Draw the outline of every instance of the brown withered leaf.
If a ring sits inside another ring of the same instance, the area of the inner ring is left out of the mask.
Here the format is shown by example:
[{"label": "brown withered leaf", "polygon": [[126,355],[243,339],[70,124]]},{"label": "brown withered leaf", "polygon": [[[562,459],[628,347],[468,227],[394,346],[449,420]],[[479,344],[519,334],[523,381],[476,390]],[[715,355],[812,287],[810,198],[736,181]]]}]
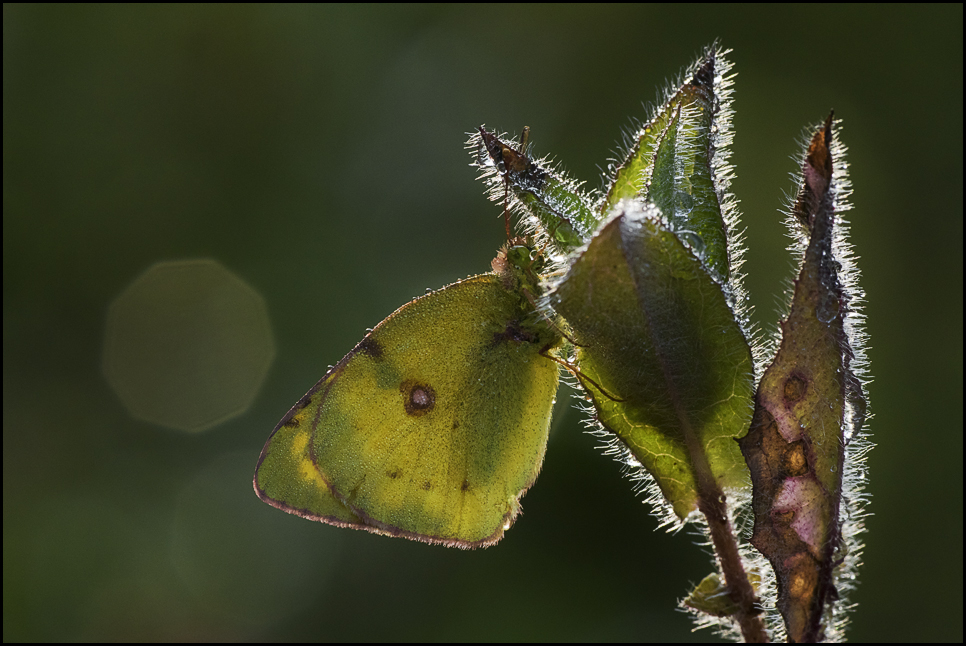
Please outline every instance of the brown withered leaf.
[{"label": "brown withered leaf", "polygon": [[837,549],[841,541],[839,520],[844,452],[850,434],[845,431],[847,406],[855,406],[860,387],[849,366],[853,357],[843,323],[850,303],[838,277],[839,267],[832,250],[835,213],[832,139],[832,115],[812,138],[803,165],[803,181],[792,214],[811,234],[795,288],[789,316],[781,324],[782,340],[777,355],[763,377],[756,394],[755,410],[750,432],[738,441],[752,475],[755,521],[752,543],[772,564],[778,581],[779,605],[790,641],[811,642],[823,640],[822,615],[827,604],[837,597],[832,578]]}]

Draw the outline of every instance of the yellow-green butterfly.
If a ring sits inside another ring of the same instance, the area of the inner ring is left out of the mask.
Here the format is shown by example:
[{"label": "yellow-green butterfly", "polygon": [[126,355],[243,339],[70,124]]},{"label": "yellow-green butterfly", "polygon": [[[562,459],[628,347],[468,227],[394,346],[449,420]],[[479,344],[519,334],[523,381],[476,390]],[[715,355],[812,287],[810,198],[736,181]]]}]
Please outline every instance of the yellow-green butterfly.
[{"label": "yellow-green butterfly", "polygon": [[496,256],[491,273],[470,277],[411,301],[386,318],[334,367],[281,419],[269,438],[258,461],[253,485],[260,499],[286,512],[339,526],[464,548],[495,544],[520,512],[519,499],[535,480],[543,461],[558,378],[558,365],[549,352],[561,344],[561,333],[534,306],[539,287],[534,265],[542,261],[529,242],[516,239]]}]

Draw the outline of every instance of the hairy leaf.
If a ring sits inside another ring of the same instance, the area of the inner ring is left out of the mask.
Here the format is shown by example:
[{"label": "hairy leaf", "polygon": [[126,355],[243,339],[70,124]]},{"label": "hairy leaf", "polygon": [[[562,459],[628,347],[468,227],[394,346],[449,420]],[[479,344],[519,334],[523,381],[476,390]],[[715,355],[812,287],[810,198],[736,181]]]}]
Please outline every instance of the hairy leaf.
[{"label": "hairy leaf", "polygon": [[795,286],[789,316],[781,324],[782,339],[777,355],[764,374],[756,395],[754,419],[749,434],[739,442],[752,475],[755,521],[752,544],[770,560],[777,576],[779,596],[778,606],[784,618],[790,641],[819,641],[825,639],[821,615],[837,594],[832,580],[841,538],[839,517],[845,449],[855,430],[862,427],[866,404],[859,381],[849,367],[854,356],[844,324],[850,300],[840,281],[833,240],[836,184],[832,168],[841,161],[833,158],[832,115],[813,136],[803,164],[803,182],[791,215],[811,234]]},{"label": "hairy leaf", "polygon": [[654,203],[721,281],[727,280],[730,274],[727,223],[722,201],[729,198],[723,193],[730,180],[730,170],[724,162],[724,155],[716,155],[717,150],[730,143],[730,64],[719,49],[709,48],[703,57],[688,70],[685,81],[656,112],[652,119],[632,136],[630,146],[623,161],[613,172],[613,180],[599,208],[604,215],[623,198],[642,197]]},{"label": "hairy leaf", "polygon": [[[729,617],[734,615],[739,611],[739,607],[732,598],[730,592],[718,573],[712,573],[704,578],[682,602],[685,607],[716,617]],[[753,572],[748,572],[748,579],[756,589],[760,583],[760,576]]]},{"label": "hairy leaf", "polygon": [[479,137],[470,140],[470,144],[479,147],[477,164],[492,181],[490,196],[496,200],[502,199],[504,185],[508,188],[518,210],[548,233],[550,240],[561,253],[571,252],[581,245],[593,232],[600,219],[591,207],[590,201],[580,192],[578,183],[561,175],[529,157],[524,150],[520,150],[494,134],[481,127]]},{"label": "hairy leaf", "polygon": [[746,432],[751,416],[753,368],[749,347],[722,290],[656,207],[624,200],[600,229],[549,297],[551,306],[565,318],[573,332],[582,383],[592,397],[600,423],[622,441],[651,474],[681,520],[697,509],[702,495],[709,504],[724,490],[747,482],[747,470],[734,439]]}]

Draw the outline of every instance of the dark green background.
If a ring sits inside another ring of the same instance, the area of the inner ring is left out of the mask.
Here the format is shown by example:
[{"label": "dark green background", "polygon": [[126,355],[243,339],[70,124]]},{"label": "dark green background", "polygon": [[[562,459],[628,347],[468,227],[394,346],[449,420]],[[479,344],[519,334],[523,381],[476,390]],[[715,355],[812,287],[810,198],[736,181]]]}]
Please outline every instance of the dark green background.
[{"label": "dark green background", "polygon": [[[758,321],[769,326],[790,267],[779,215],[803,126],[822,120],[831,107],[844,121],[854,184],[853,237],[867,294],[872,384],[871,513],[850,638],[860,641],[962,640],[963,383],[962,7],[361,7],[3,7],[3,640],[109,639],[664,640],[707,639],[674,604],[711,566],[690,535],[655,532],[656,522],[568,405],[560,407],[542,476],[524,500],[525,514],[498,547],[468,553],[342,530],[289,517],[256,500],[249,481],[260,448],[280,416],[373,325],[414,295],[485,269],[503,236],[499,207],[487,202],[464,149],[465,133],[480,124],[513,131],[529,124],[537,153],[552,154],[593,188],[629,117],[647,116],[642,105],[716,36],[735,51],[737,192],[750,248],[746,269]],[[198,436],[132,420],[99,370],[107,305],[139,274],[157,260],[216,258],[263,294],[276,336],[276,360],[248,413]]]}]

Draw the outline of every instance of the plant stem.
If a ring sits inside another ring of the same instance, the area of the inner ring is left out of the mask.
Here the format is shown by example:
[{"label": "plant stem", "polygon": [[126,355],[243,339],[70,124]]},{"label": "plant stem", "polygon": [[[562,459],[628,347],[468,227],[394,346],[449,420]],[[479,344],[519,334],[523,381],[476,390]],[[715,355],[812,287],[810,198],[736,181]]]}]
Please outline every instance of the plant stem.
[{"label": "plant stem", "polygon": [[733,530],[727,512],[726,497],[713,475],[705,453],[693,433],[687,432],[685,436],[695,473],[698,493],[698,507],[707,520],[712,542],[730,597],[738,608],[735,618],[746,643],[767,643],[769,639],[762,620],[759,602],[742,562]]},{"label": "plant stem", "polygon": [[728,518],[724,494],[712,480],[713,491],[701,492],[698,505],[707,520],[715,552],[730,595],[739,609],[735,616],[745,641],[751,643],[764,643],[768,641],[768,636],[761,618],[761,613],[757,597],[742,563],[731,524]]}]

